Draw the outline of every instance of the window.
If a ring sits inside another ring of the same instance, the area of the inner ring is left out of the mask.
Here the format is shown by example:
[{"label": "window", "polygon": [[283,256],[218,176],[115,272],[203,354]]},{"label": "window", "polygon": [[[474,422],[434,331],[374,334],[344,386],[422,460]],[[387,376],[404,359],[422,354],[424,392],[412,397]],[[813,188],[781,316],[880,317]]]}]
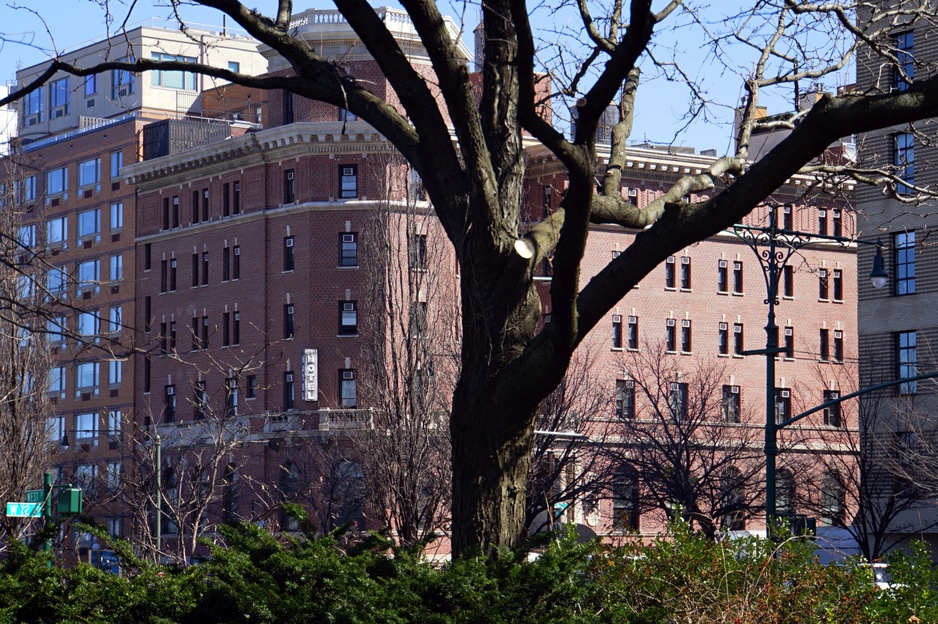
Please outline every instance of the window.
[{"label": "window", "polygon": [[718,292],[723,293],[728,292],[728,262],[724,260],[720,260],[718,263]]},{"label": "window", "polygon": [[170,227],[170,215],[169,198],[163,198],[162,217],[162,230],[168,230]]},{"label": "window", "polygon": [[735,355],[743,355],[744,347],[744,331],[743,324],[739,323],[735,323],[733,328],[734,332],[734,346],[733,350]]},{"label": "window", "polygon": [[[128,70],[112,70],[111,74],[112,90],[111,96],[113,100],[135,93],[136,76]],[[134,62],[134,57],[127,57],[117,60],[125,62]]]},{"label": "window", "polygon": [[427,270],[427,235],[416,233],[411,237],[410,260],[412,270]]},{"label": "window", "polygon": [[[824,408],[823,413],[824,425],[834,427],[840,427],[842,422],[841,417],[841,403],[837,403]],[[828,390],[823,391],[823,402],[827,402],[841,397],[838,391]]]},{"label": "window", "polygon": [[729,355],[729,334],[728,323],[724,323],[720,322],[718,326],[718,353],[721,355]]},{"label": "window", "polygon": [[110,281],[119,281],[123,279],[123,271],[122,254],[115,254],[110,256]]},{"label": "window", "polygon": [[792,206],[782,206],[782,229],[790,231],[794,230],[793,219],[793,210]]},{"label": "window", "polygon": [[231,268],[230,248],[226,246],[227,247],[223,247],[222,264],[222,281],[226,282],[230,280]]},{"label": "window", "polygon": [[839,363],[843,363],[844,359],[844,349],[843,332],[838,330],[834,330],[833,351],[833,361]]},{"label": "window", "polygon": [[122,381],[122,362],[119,360],[108,360],[108,382],[111,387],[120,385]]},{"label": "window", "polygon": [[828,271],[825,269],[819,269],[818,272],[819,283],[818,298],[825,301],[829,299],[829,290]]},{"label": "window", "polygon": [[676,351],[676,323],[675,319],[666,319],[666,350],[670,352]]},{"label": "window", "polygon": [[915,231],[910,232],[902,232],[894,234],[893,240],[895,273],[895,295],[901,295],[912,294],[916,292],[915,243]]},{"label": "window", "polygon": [[46,191],[47,195],[55,195],[63,193],[68,190],[68,168],[64,167],[47,172],[46,177]]},{"label": "window", "polygon": [[123,151],[114,151],[110,153],[110,164],[109,175],[112,180],[119,178],[123,167]]},{"label": "window", "polygon": [[180,213],[179,200],[178,196],[173,196],[172,201],[172,227],[176,228],[180,227]]},{"label": "window", "polygon": [[199,223],[200,219],[200,208],[199,210],[200,202],[200,192],[197,190],[192,191],[191,198],[191,212],[192,210],[191,223],[194,224]]},{"label": "window", "polygon": [[99,419],[97,413],[84,413],[75,415],[75,439],[80,442],[97,438],[98,434],[98,427]]},{"label": "window", "polygon": [[638,475],[637,471],[627,465],[616,471],[613,483],[612,499],[613,529],[619,531],[638,531],[640,519]]},{"label": "window", "polygon": [[623,336],[622,319],[621,315],[612,315],[612,349],[621,349],[623,346]]},{"label": "window", "polygon": [[283,335],[284,339],[292,339],[295,334],[295,308],[293,304],[287,304],[283,306]]},{"label": "window", "polygon": [[[108,462],[107,466],[106,483],[107,491],[111,493],[119,492],[121,482],[121,466],[120,462]],[[120,518],[108,518],[107,526],[108,534],[114,536],[120,536]]]},{"label": "window", "polygon": [[819,344],[819,356],[820,360],[825,361],[829,360],[830,352],[830,331],[825,328],[820,329]]},{"label": "window", "polygon": [[720,522],[722,529],[733,531],[740,531],[745,529],[745,518],[742,512],[744,501],[743,488],[745,484],[745,480],[739,469],[733,466],[728,466],[720,472],[718,480],[719,505],[721,513]]},{"label": "window", "polygon": [[240,345],[240,312],[236,310],[233,314],[232,327],[232,340],[231,344],[234,346]]},{"label": "window", "polygon": [[829,471],[822,477],[821,488],[821,522],[826,525],[841,526],[844,524],[845,514],[845,493],[846,491],[840,476],[836,471]]},{"label": "window", "polygon": [[57,444],[62,442],[66,434],[66,421],[64,416],[56,416],[47,419],[47,428],[50,441]]},{"label": "window", "polygon": [[222,346],[226,347],[230,346],[230,313],[226,311],[223,314],[222,341]]},{"label": "window", "polygon": [[357,243],[357,233],[344,233],[340,235],[340,253],[339,266],[344,267],[351,267],[358,266]]},{"label": "window", "polygon": [[832,214],[833,236],[843,236],[842,214],[842,210],[833,210]]},{"label": "window", "polygon": [[66,390],[66,366],[57,366],[50,369],[49,374],[48,393],[64,398]]},{"label": "window", "polygon": [[66,343],[67,320],[65,316],[56,316],[51,318],[47,319],[46,324],[47,338],[50,343],[62,345]]},{"label": "window", "polygon": [[225,417],[230,417],[238,415],[239,390],[238,382],[237,378],[231,377],[226,380],[226,392]]},{"label": "window", "polygon": [[93,237],[99,241],[100,227],[100,209],[92,209],[78,214],[78,224],[77,235],[80,243],[82,238],[89,237]]},{"label": "window", "polygon": [[99,332],[99,318],[96,312],[87,311],[79,313],[77,317],[77,330],[79,335],[83,337],[92,336],[97,336]]},{"label": "window", "polygon": [[[207,188],[202,190],[202,212],[201,221],[209,221],[209,191]],[[174,198],[174,201],[178,199],[179,198]]]},{"label": "window", "polygon": [[338,106],[338,121],[354,121],[358,119],[357,116],[346,109]]},{"label": "window", "polygon": [[283,410],[286,411],[291,410],[295,408],[295,389],[294,374],[291,370],[284,373],[283,392]]},{"label": "window", "polygon": [[842,271],[835,269],[833,272],[833,297],[834,301],[843,301],[844,296],[844,292],[843,288],[844,284]]},{"label": "window", "polygon": [[51,218],[47,221],[47,234],[46,241],[47,245],[56,245],[61,244],[64,246],[67,241],[68,229],[68,216],[61,216],[63,217]]},{"label": "window", "polygon": [[233,185],[232,210],[234,215],[239,215],[241,212],[241,189],[240,182],[234,182]]},{"label": "window", "polygon": [[692,288],[691,275],[691,258],[687,256],[681,257],[681,288],[685,290],[689,290]]},{"label": "window", "polygon": [[722,388],[722,411],[724,423],[740,423],[741,410],[740,387],[733,385],[724,385]]},{"label": "window", "polygon": [[[152,85],[167,88],[192,91],[197,90],[197,78],[194,72],[175,70],[156,69],[150,72]],[[197,58],[178,55],[173,55],[164,53],[152,52],[152,58],[156,61],[179,61],[189,63],[195,63]]]},{"label": "window", "polygon": [[776,424],[780,424],[792,416],[791,407],[792,409],[791,392],[789,389],[779,388],[775,388],[775,416]]},{"label": "window", "polygon": [[743,273],[743,264],[740,260],[733,263],[733,292],[736,294],[743,294],[744,290]]},{"label": "window", "polygon": [[46,289],[48,294],[57,299],[65,290],[67,282],[67,276],[63,268],[51,267],[46,276]]},{"label": "window", "polygon": [[176,413],[177,401],[176,402],[175,385],[168,385],[164,387],[164,407],[163,422],[170,423],[174,421]]},{"label": "window", "polygon": [[340,318],[339,329],[339,335],[357,335],[357,301],[339,301],[339,314]]},{"label": "window", "polygon": [[627,340],[628,348],[632,350],[637,350],[639,347],[638,322],[638,316],[628,316],[628,331]]},{"label": "window", "polygon": [[50,115],[51,120],[52,119],[69,114],[70,92],[70,79],[67,77],[49,83]]},{"label": "window", "polygon": [[191,350],[196,351],[200,349],[201,345],[199,318],[197,317],[193,317],[191,323]]},{"label": "window", "polygon": [[283,271],[286,272],[295,270],[295,260],[294,245],[295,241],[293,236],[284,237],[283,266]]},{"label": "window", "polygon": [[672,419],[679,421],[685,421],[688,417],[688,394],[689,388],[687,383],[679,382],[672,382],[670,385],[669,406]]},{"label": "window", "polygon": [[31,126],[43,121],[43,103],[44,97],[43,88],[41,87],[25,95],[23,100],[24,120],[26,126]]},{"label": "window", "polygon": [[93,289],[96,293],[99,289],[100,277],[100,260],[92,260],[78,263],[77,268],[78,288],[80,293],[84,289]]},{"label": "window", "polygon": [[94,185],[100,183],[101,177],[100,167],[101,163],[101,158],[96,158],[79,163],[78,168],[78,183],[79,187],[84,187]]},{"label": "window", "polygon": [[246,399],[255,399],[257,395],[258,386],[257,381],[257,375],[248,375],[247,380],[246,395]]},{"label": "window", "polygon": [[231,213],[230,183],[224,183],[223,186],[222,199],[223,197],[223,217],[229,217]]},{"label": "window", "polygon": [[209,349],[209,321],[207,316],[203,316],[201,326],[202,331],[201,340],[201,349]]},{"label": "window", "polygon": [[85,97],[94,96],[97,92],[97,74],[92,74],[84,78],[83,92]]},{"label": "window", "polygon": [[784,351],[784,357],[788,359],[794,359],[795,354],[794,345],[794,327],[784,327],[784,341],[783,345]]},{"label": "window", "polygon": [[108,410],[108,424],[107,435],[111,440],[115,440],[119,438],[122,430],[122,414],[120,410]]},{"label": "window", "polygon": [[167,292],[168,288],[168,263],[165,259],[161,261],[161,276],[160,293],[162,294]]},{"label": "window", "polygon": [[283,124],[290,124],[294,122],[294,102],[292,93],[286,90],[282,91],[283,97]]},{"label": "window", "polygon": [[617,379],[615,383],[615,404],[616,414],[619,418],[628,419],[633,419],[635,416],[635,393],[634,382],[630,380]]},{"label": "window", "polygon": [[191,284],[193,288],[197,287],[199,284],[199,257],[198,253],[193,253],[191,263]]},{"label": "window", "polygon": [[151,391],[151,386],[152,361],[150,355],[144,355],[143,392],[148,395]]},{"label": "window", "polygon": [[893,161],[896,171],[896,176],[904,182],[896,184],[896,192],[900,194],[912,194],[915,181],[915,169],[914,138],[911,133],[899,133],[894,136],[893,157]]},{"label": "window", "polygon": [[175,321],[171,321],[169,325],[170,329],[169,338],[169,351],[175,354],[177,347],[177,325]]},{"label": "window", "polygon": [[788,514],[792,513],[794,509],[795,491],[795,481],[792,473],[789,469],[782,468],[777,471],[776,475],[776,509],[778,514]]},{"label": "window", "polygon": [[295,202],[295,189],[294,170],[291,169],[284,171],[283,196],[283,204],[290,204]]},{"label": "window", "polygon": [[232,254],[233,254],[232,267],[232,280],[240,280],[240,246],[234,246]]},{"label": "window", "polygon": [[76,398],[85,393],[91,393],[97,396],[98,392],[99,362],[87,362],[76,365]]},{"label": "window", "polygon": [[794,295],[794,271],[793,266],[787,265],[783,267],[782,276],[782,288],[783,296],[787,298],[792,298]]},{"label": "window", "polygon": [[681,339],[681,352],[688,353],[692,352],[692,335],[691,320],[687,319],[682,320]]},{"label": "window", "polygon": [[676,288],[676,276],[675,257],[671,256],[667,258],[665,265],[665,288],[670,289]]},{"label": "window", "polygon": [[110,203],[110,227],[111,231],[120,230],[123,226],[123,203],[121,202]]},{"label": "window", "polygon": [[339,168],[340,175],[339,198],[344,199],[358,197],[358,190],[357,165],[344,165]]},{"label": "window", "polygon": [[828,217],[827,210],[823,209],[818,209],[818,234],[823,235],[828,235]]},{"label": "window", "polygon": [[898,62],[898,66],[894,68],[894,85],[897,91],[905,91],[910,87],[910,83],[914,80],[914,32],[906,32],[895,35],[895,39],[896,57]]},{"label": "window", "polygon": [[169,292],[175,292],[177,288],[177,260],[174,258],[172,258],[169,263]]},{"label": "window", "polygon": [[35,201],[37,198],[37,175],[30,175],[25,178],[23,184],[23,197],[24,201],[29,202]]},{"label": "window", "polygon": [[202,263],[202,271],[201,286],[207,286],[209,282],[209,252],[205,251],[201,255]]},{"label": "window", "polygon": [[208,398],[205,380],[198,380],[193,383],[193,398],[194,418],[198,420],[206,418],[208,407]]},{"label": "window", "polygon": [[344,408],[357,408],[357,396],[356,375],[354,370],[339,370],[340,386],[340,406]]}]

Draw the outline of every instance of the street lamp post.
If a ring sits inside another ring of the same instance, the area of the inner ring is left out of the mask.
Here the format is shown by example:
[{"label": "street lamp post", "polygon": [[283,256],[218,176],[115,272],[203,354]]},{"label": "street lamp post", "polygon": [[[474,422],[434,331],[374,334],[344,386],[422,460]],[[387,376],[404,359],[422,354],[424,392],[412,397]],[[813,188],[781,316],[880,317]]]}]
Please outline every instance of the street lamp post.
[{"label": "street lamp post", "polygon": [[877,249],[870,276],[874,288],[883,288],[888,278],[882,253],[882,244],[878,241],[869,241],[839,236],[812,234],[778,228],[776,207],[770,210],[768,227],[758,227],[739,224],[733,226],[732,232],[749,246],[759,259],[766,286],[766,298],[763,302],[767,305],[766,344],[764,349],[742,351],[742,355],[764,355],[766,363],[764,452],[766,464],[765,503],[767,532],[777,514],[776,463],[778,451],[777,440],[778,431],[805,416],[800,414],[797,419],[777,421],[776,390],[775,384],[776,374],[775,357],[785,349],[779,347],[775,308],[779,303],[778,293],[780,278],[791,257],[803,247],[817,241],[828,241],[843,244],[860,244],[875,245]]}]

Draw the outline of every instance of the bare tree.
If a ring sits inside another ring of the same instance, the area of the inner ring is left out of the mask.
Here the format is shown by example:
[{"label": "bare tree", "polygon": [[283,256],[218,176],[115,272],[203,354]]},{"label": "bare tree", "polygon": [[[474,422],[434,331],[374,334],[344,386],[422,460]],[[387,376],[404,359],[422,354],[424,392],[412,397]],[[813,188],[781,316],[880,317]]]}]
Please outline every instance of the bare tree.
[{"label": "bare tree", "polygon": [[722,360],[697,358],[689,361],[670,354],[660,344],[644,351],[630,353],[623,358],[623,369],[617,392],[617,409],[620,417],[621,445],[608,447],[611,460],[633,475],[633,482],[626,487],[638,504],[629,505],[629,513],[651,512],[671,518],[681,517],[711,537],[721,528],[739,529],[760,510],[764,490],[762,473],[764,466],[761,444],[761,429],[754,425],[727,383],[730,374]]},{"label": "bare tree", "polygon": [[[362,0],[337,0],[336,7],[378,65],[396,96],[393,102],[369,89],[373,82],[307,44],[291,25],[292,1],[282,0],[270,18],[235,0],[200,0],[194,4],[217,8],[287,61],[294,75],[247,76],[221,67],[141,57],[78,68],[64,56],[54,58],[46,71],[0,103],[23,98],[60,72],[83,76],[111,70],[144,71],[157,68],[196,72],[252,87],[282,89],[349,110],[384,134],[419,174],[461,266],[462,366],[453,397],[450,429],[453,460],[453,542],[456,553],[476,545],[487,551],[519,543],[523,531],[535,425],[541,401],[561,382],[575,350],[605,314],[666,257],[737,222],[797,172],[835,176],[852,175],[895,188],[901,173],[893,164],[867,172],[816,160],[839,138],[938,115],[938,78],[925,71],[908,77],[908,88],[821,97],[811,108],[783,118],[762,118],[759,108],[763,92],[786,92],[802,82],[818,81],[847,67],[861,46],[869,53],[863,60],[902,72],[903,61],[889,42],[895,25],[934,17],[934,2],[863,4],[859,21],[850,3],[761,2],[735,16],[713,21],[677,0],[653,8],[651,0],[612,3],[597,13],[589,3],[559,3],[580,18],[572,33],[579,48],[541,42],[536,36],[527,2],[496,0],[482,5],[484,44],[479,52],[480,79],[470,80],[469,60],[458,42],[459,30],[441,16],[436,1],[404,1],[411,26],[426,48],[433,72],[417,72],[394,34],[400,24]],[[728,60],[739,49],[753,52],[741,79],[744,96],[734,150],[699,173],[688,174],[640,208],[621,196],[621,182],[642,63],[688,84],[698,103],[702,90],[654,43],[653,34],[688,23],[697,24],[713,40],[715,57]],[[532,228],[522,228],[525,132],[565,166],[569,183],[560,206]],[[590,224],[615,224],[641,231],[629,247],[584,285],[579,280]],[[577,100],[576,130],[570,139],[544,118],[544,94],[538,83],[546,70],[556,88],[551,101]],[[552,256],[551,322],[542,326],[533,267]],[[596,128],[613,100],[620,111],[598,186]],[[754,163],[748,158],[755,129],[788,129],[791,133]],[[562,24],[569,15],[547,6]],[[718,24],[728,24],[727,32],[710,32]]]}]

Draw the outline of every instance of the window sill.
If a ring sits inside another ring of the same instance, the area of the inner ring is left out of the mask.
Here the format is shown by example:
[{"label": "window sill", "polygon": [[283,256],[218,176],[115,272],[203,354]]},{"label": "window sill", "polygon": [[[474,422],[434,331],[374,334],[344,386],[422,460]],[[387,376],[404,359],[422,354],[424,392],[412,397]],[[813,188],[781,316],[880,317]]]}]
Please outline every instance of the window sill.
[{"label": "window sill", "polygon": [[828,303],[831,301],[829,298],[823,298],[819,297],[817,302]]},{"label": "window sill", "polygon": [[613,351],[617,351],[619,352],[624,351],[624,348],[622,347],[618,347],[615,346],[611,347],[612,352]]},{"label": "window sill", "polygon": [[680,291],[682,292],[691,293],[694,291],[690,288],[681,288]]},{"label": "window sill", "polygon": [[680,353],[684,356],[689,356],[693,355],[693,351],[686,351],[682,350]]},{"label": "window sill", "polygon": [[727,296],[730,294],[729,291],[723,290],[718,290],[717,293],[718,295],[722,295]]},{"label": "window sill", "polygon": [[357,270],[359,267],[359,265],[355,265],[343,266],[340,265],[336,267],[339,270]]},{"label": "window sill", "polygon": [[732,296],[743,296],[746,294],[743,292],[734,292],[733,291]]},{"label": "window sill", "polygon": [[843,304],[845,300],[841,299],[835,299],[834,298],[833,303],[838,304]]},{"label": "window sill", "polygon": [[678,288],[674,287],[670,287],[666,286],[664,289],[665,291],[676,292]]},{"label": "window sill", "polygon": [[630,352],[637,352],[640,350],[636,347],[629,347],[626,349]]},{"label": "window sill", "polygon": [[359,334],[355,333],[356,334],[337,334],[337,338],[355,338],[359,337]]},{"label": "window sill", "polygon": [[717,357],[728,358],[730,357],[730,354],[726,353],[719,353],[718,352]]}]

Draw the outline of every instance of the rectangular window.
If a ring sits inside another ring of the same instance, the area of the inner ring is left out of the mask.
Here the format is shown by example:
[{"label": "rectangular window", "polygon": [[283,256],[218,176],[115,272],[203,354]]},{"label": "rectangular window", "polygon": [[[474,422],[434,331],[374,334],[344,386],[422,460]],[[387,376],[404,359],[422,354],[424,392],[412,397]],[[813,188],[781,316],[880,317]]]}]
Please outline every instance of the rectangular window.
[{"label": "rectangular window", "polygon": [[48,390],[50,394],[57,395],[63,398],[66,391],[66,377],[67,375],[65,366],[57,366],[51,368],[49,372],[49,379]]},{"label": "rectangular window", "polygon": [[818,234],[823,235],[828,235],[828,215],[826,209],[818,209]]},{"label": "rectangular window", "polygon": [[283,271],[286,272],[295,270],[295,260],[294,245],[295,241],[293,236],[284,237],[283,262]]},{"label": "rectangular window", "polygon": [[202,286],[207,286],[209,282],[209,252],[204,251],[201,258],[202,260],[202,273],[201,282]]},{"label": "rectangular window", "polygon": [[230,312],[223,312],[222,342],[222,346],[226,347],[230,346]]},{"label": "rectangular window", "polygon": [[122,305],[112,305],[109,309],[108,317],[109,331],[113,334],[120,333],[123,325],[122,320]]},{"label": "rectangular window", "polygon": [[354,198],[358,197],[357,165],[343,165],[339,167],[340,177],[339,198],[343,199]]},{"label": "rectangular window", "polygon": [[48,319],[46,323],[47,339],[50,343],[55,344],[64,345],[66,342],[67,320],[66,316],[56,316]]},{"label": "rectangular window", "polygon": [[97,413],[84,413],[75,415],[75,439],[81,443],[82,441],[86,442],[98,437],[99,419]]},{"label": "rectangular window", "polygon": [[666,350],[670,352],[676,352],[676,323],[675,319],[666,319]]},{"label": "rectangular window", "polygon": [[285,90],[282,92],[283,96],[283,124],[290,124],[294,122],[294,104],[293,93]]},{"label": "rectangular window", "polygon": [[901,232],[894,234],[893,240],[895,275],[895,295],[901,295],[912,294],[916,292],[915,241],[915,231]]},{"label": "rectangular window", "polygon": [[76,398],[82,394],[90,392],[97,396],[98,392],[99,362],[87,362],[76,365]]},{"label": "rectangular window", "polygon": [[193,317],[191,323],[191,350],[196,351],[200,349],[201,343],[201,337],[200,326],[198,317]]},{"label": "rectangular window", "polygon": [[622,319],[621,315],[612,315],[612,349],[621,349],[623,346],[623,336]]},{"label": "rectangular window", "polygon": [[232,211],[234,215],[239,215],[241,212],[241,189],[240,182],[233,182]]},{"label": "rectangular window", "polygon": [[203,316],[201,326],[202,331],[201,342],[201,349],[209,349],[209,321],[207,316]]},{"label": "rectangular window", "polygon": [[737,322],[734,326],[734,355],[742,355],[744,350],[744,331],[743,324]]},{"label": "rectangular window", "polygon": [[291,370],[284,373],[283,392],[283,410],[286,411],[291,410],[295,408],[295,389],[294,374]]},{"label": "rectangular window", "polygon": [[687,383],[679,382],[671,382],[670,386],[669,405],[671,416],[674,420],[681,421],[686,421],[688,417],[688,409],[689,387]]},{"label": "rectangular window", "polygon": [[829,299],[829,290],[828,271],[825,269],[819,269],[818,272],[819,283],[818,298],[825,301]]},{"label": "rectangular window", "polygon": [[784,341],[783,345],[784,351],[784,357],[788,359],[794,359],[795,354],[794,343],[794,327],[784,327]]},{"label": "rectangular window", "polygon": [[617,379],[615,383],[615,401],[616,415],[620,418],[627,419],[631,419],[635,418],[635,393],[634,382],[630,380]]},{"label": "rectangular window", "polygon": [[232,267],[232,280],[240,280],[240,246],[234,246],[232,254],[233,254]]},{"label": "rectangular window", "polygon": [[110,256],[110,278],[111,282],[123,280],[123,271],[122,254],[115,254]]},{"label": "rectangular window", "polygon": [[201,221],[208,221],[210,209],[209,204],[209,189],[202,189],[202,210]]},{"label": "rectangular window", "polygon": [[[895,339],[896,359],[897,364],[896,375],[897,379],[902,379],[916,376],[919,374],[917,368],[917,337],[915,331],[898,332]],[[917,382],[907,382],[899,386],[899,390],[900,394],[917,394]]]},{"label": "rectangular window", "polygon": [[168,261],[164,259],[161,262],[161,276],[160,293],[163,294],[168,291]]},{"label": "rectangular window", "polygon": [[825,328],[820,329],[819,342],[819,356],[820,360],[825,361],[829,360],[830,352],[830,331]]},{"label": "rectangular window", "polygon": [[283,204],[291,204],[295,202],[295,174],[293,169],[284,171],[283,177],[284,178],[283,185]]},{"label": "rectangular window", "polygon": [[120,438],[122,427],[122,414],[120,410],[108,410],[108,423],[107,434],[110,440],[115,441]]},{"label": "rectangular window", "polygon": [[230,183],[224,183],[223,186],[222,196],[223,202],[223,217],[228,217],[231,213],[230,190]]},{"label": "rectangular window", "polygon": [[638,322],[638,316],[628,316],[628,334],[627,338],[628,342],[628,348],[632,350],[637,350],[639,347]]},{"label": "rectangular window", "polygon": [[64,246],[67,242],[68,230],[68,216],[61,216],[63,217],[51,218],[47,221],[47,233],[46,244],[51,246],[58,245]]},{"label": "rectangular window", "polygon": [[169,263],[169,291],[174,293],[177,289],[177,260],[174,258],[172,258]]},{"label": "rectangular window", "polygon": [[169,348],[170,352],[175,353],[177,348],[177,325],[175,321],[171,321],[169,325],[170,325],[169,342]]},{"label": "rectangular window", "polygon": [[[111,74],[112,90],[111,98],[115,100],[135,93],[136,76],[128,70],[112,70]],[[126,57],[118,60],[124,62],[134,62],[133,57]]]},{"label": "rectangular window", "polygon": [[339,335],[355,335],[358,333],[357,322],[357,301],[339,301],[339,308],[340,321],[339,328]]},{"label": "rectangular window", "polygon": [[110,204],[110,227],[111,231],[120,230],[123,226],[123,202],[115,202]]},{"label": "rectangular window", "polygon": [[69,114],[70,96],[71,92],[70,87],[70,78],[66,77],[49,83],[50,115],[50,119],[54,119]]},{"label": "rectangular window", "polygon": [[123,151],[114,151],[110,153],[110,169],[109,173],[112,180],[120,177],[121,171],[123,167]]},{"label": "rectangular window", "polygon": [[357,408],[357,394],[356,375],[354,370],[339,370],[340,386],[340,406],[343,408]]},{"label": "rectangular window", "polygon": [[718,330],[718,352],[722,355],[729,355],[729,331],[727,323],[719,323]]},{"label": "rectangular window", "polygon": [[64,167],[47,172],[46,177],[46,195],[55,195],[63,193],[68,190],[68,168]]},{"label": "rectangular window", "polygon": [[152,385],[152,361],[150,355],[144,355],[143,392],[148,395],[151,391]]},{"label": "rectangular window", "polygon": [[775,390],[775,414],[776,424],[779,424],[786,420],[792,416],[791,407],[792,407],[791,392],[789,389],[777,388]]},{"label": "rectangular window", "polygon": [[832,214],[833,236],[843,236],[842,210],[833,210]]},{"label": "rectangular window", "polygon": [[793,206],[782,206],[782,229],[789,231],[794,231],[793,218]]},{"label": "rectangular window", "polygon": [[340,236],[340,251],[339,266],[344,267],[351,267],[358,266],[357,241],[357,233],[342,233]]},{"label": "rectangular window", "polygon": [[207,416],[208,406],[208,398],[205,380],[198,380],[193,383],[193,398],[194,418],[197,420],[203,419]]},{"label": "rectangular window", "polygon": [[675,257],[671,256],[667,258],[665,265],[665,288],[670,289],[676,288],[676,276]]},{"label": "rectangular window", "polygon": [[[155,69],[150,72],[152,85],[166,88],[191,91],[197,91],[197,76],[194,72],[175,70]],[[152,58],[156,61],[178,61],[188,63],[195,63],[197,59],[192,57],[155,52],[152,52]]]},{"label": "rectangular window", "polygon": [[837,363],[843,363],[844,359],[844,347],[843,332],[836,329],[833,333],[833,361]]},{"label": "rectangular window", "polygon": [[37,198],[37,175],[31,175],[24,178],[23,185],[23,199],[27,202],[34,202]]},{"label": "rectangular window", "polygon": [[92,237],[99,241],[100,227],[100,209],[92,209],[78,214],[78,225],[77,234],[80,243],[83,238]]},{"label": "rectangular window", "polygon": [[691,258],[687,256],[683,256],[681,259],[681,288],[684,290],[689,290],[692,288],[691,275]]},{"label": "rectangular window", "polygon": [[833,272],[833,301],[843,301],[844,295],[842,270],[835,269]]},{"label": "rectangular window", "polygon": [[122,383],[122,362],[119,360],[108,360],[108,382],[110,387],[118,386]]},{"label": "rectangular window", "polygon": [[909,194],[913,193],[913,187],[915,183],[915,169],[914,136],[910,133],[901,133],[894,135],[893,158],[893,164],[895,167],[896,176],[904,182],[896,184],[896,192],[900,194]]},{"label": "rectangular window", "polygon": [[198,287],[199,283],[199,257],[198,253],[193,253],[191,263],[191,285],[193,288]]},{"label": "rectangular window", "polygon": [[164,387],[164,403],[163,422],[168,423],[174,422],[176,413],[177,403],[174,385],[168,385]]},{"label": "rectangular window", "polygon": [[191,210],[192,212],[191,223],[195,224],[200,222],[200,217],[200,192],[196,190],[192,191],[191,198]]},{"label": "rectangular window", "polygon": [[736,294],[743,294],[744,290],[743,271],[743,264],[740,260],[733,263],[733,276],[734,282],[733,286],[734,288],[733,292]]},{"label": "rectangular window", "polygon": [[230,280],[231,266],[230,252],[230,248],[226,246],[227,247],[223,247],[222,264],[222,270],[223,274],[222,281],[226,282]]},{"label": "rectangular window", "polygon": [[167,324],[165,321],[160,323],[159,331],[160,345],[160,354],[165,355],[167,352],[167,343],[168,335],[167,328]]},{"label": "rectangular window", "polygon": [[638,531],[640,521],[640,494],[637,471],[627,466],[617,470],[614,476],[612,496],[613,529],[617,531]]},{"label": "rectangular window", "polygon": [[257,375],[248,375],[247,380],[246,395],[246,399],[255,399],[257,395],[258,386],[257,381]]},{"label": "rectangular window", "polygon": [[172,201],[172,228],[180,228],[180,211],[179,200],[178,196],[173,196]]},{"label": "rectangular window", "polygon": [[729,291],[728,282],[728,263],[725,259],[718,261],[718,292],[725,293]]},{"label": "rectangular window", "polygon": [[293,304],[285,304],[283,307],[283,335],[284,339],[292,339],[295,334],[295,308]]},{"label": "rectangular window", "polygon": [[782,275],[782,288],[783,296],[787,298],[793,298],[794,294],[794,271],[793,266],[787,265],[783,268]]},{"label": "rectangular window", "polygon": [[161,229],[166,230],[170,229],[170,213],[169,198],[164,198],[162,208],[162,225]]},{"label": "rectangular window", "polygon": [[740,387],[733,385],[724,385],[722,388],[722,410],[724,423],[741,423],[741,410]]},{"label": "rectangular window", "polygon": [[233,314],[232,327],[232,345],[236,346],[240,344],[240,312],[236,310]]},{"label": "rectangular window", "polygon": [[894,68],[894,85],[897,91],[906,91],[914,79],[914,32],[906,32],[895,35],[895,39],[896,57],[898,62],[898,66]]},{"label": "rectangular window", "polygon": [[416,270],[427,270],[427,235],[418,233],[411,236],[410,261],[411,269]]},{"label": "rectangular window", "polygon": [[84,95],[86,97],[95,95],[97,92],[97,74],[92,74],[85,77],[84,80]]},{"label": "rectangular window", "polygon": [[63,268],[52,267],[49,270],[46,277],[46,290],[51,297],[56,298],[64,292],[67,284],[67,276]]},{"label": "rectangular window", "polygon": [[[107,469],[106,484],[108,492],[114,493],[119,491],[121,484],[121,463],[118,461],[112,461],[107,463]],[[120,536],[120,523],[118,518],[108,518],[107,529],[109,535],[116,536]],[[118,522],[113,522],[118,519]]]},{"label": "rectangular window", "polygon": [[85,187],[99,184],[101,179],[101,158],[97,158],[79,163],[78,168],[78,181],[79,187]]},{"label": "rectangular window", "polygon": [[[840,402],[826,407],[823,411],[824,425],[832,427],[841,427],[841,416],[842,415]],[[828,390],[823,391],[823,402],[827,402],[841,397],[838,391]]]},{"label": "rectangular window", "polygon": [[80,293],[83,290],[92,290],[96,293],[99,289],[100,279],[100,259],[78,263],[77,268],[78,288]]},{"label": "rectangular window", "polygon": [[225,417],[230,417],[238,415],[239,392],[238,379],[233,377],[226,380],[226,392]]},{"label": "rectangular window", "polygon": [[144,300],[144,326],[145,332],[150,332],[152,328],[152,322],[153,318],[152,311],[152,296],[146,296]]},{"label": "rectangular window", "polygon": [[23,100],[24,120],[24,125],[28,127],[34,125],[43,121],[43,116],[44,98],[43,87],[40,87],[35,90],[25,95]]},{"label": "rectangular window", "polygon": [[687,319],[682,320],[681,339],[681,352],[688,353],[692,352],[692,332],[691,321]]}]

